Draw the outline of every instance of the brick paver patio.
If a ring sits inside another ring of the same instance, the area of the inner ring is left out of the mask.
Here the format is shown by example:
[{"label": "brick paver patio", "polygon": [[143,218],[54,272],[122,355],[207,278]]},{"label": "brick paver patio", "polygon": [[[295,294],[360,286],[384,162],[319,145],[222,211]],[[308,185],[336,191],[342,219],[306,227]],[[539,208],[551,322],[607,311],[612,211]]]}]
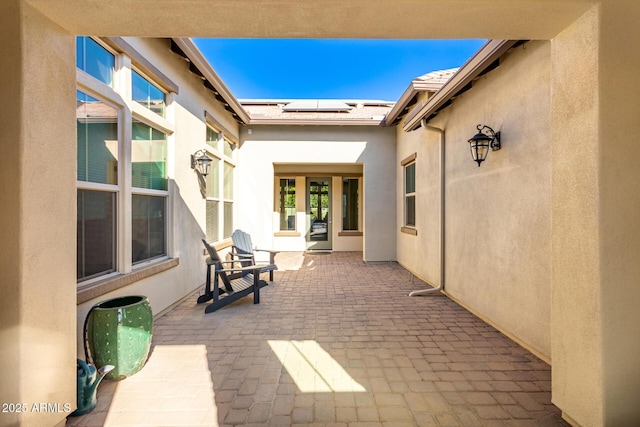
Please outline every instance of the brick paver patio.
[{"label": "brick paver patio", "polygon": [[[195,305],[196,293],[156,321],[151,355],[143,370],[122,382],[104,381],[99,388],[97,409],[84,417],[70,418],[67,425],[225,426],[232,425],[415,426],[564,426],[559,409],[551,403],[551,367],[446,297],[407,297],[410,291],[427,287],[396,263],[362,263],[362,253],[299,254],[300,268],[276,271],[275,282],[262,290],[260,305],[253,305],[251,295],[214,313],[204,315],[204,307]],[[287,264],[287,254],[279,254],[281,264]]]}]

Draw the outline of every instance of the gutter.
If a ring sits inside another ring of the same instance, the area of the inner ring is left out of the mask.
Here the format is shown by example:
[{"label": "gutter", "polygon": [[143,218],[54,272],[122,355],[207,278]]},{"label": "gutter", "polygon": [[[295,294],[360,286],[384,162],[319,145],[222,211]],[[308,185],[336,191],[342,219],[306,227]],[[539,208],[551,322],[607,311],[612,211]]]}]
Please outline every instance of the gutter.
[{"label": "gutter", "polygon": [[429,288],[411,292],[408,296],[441,295],[445,292],[445,206],[445,130],[427,124],[427,120],[421,119],[421,125],[425,130],[438,132],[440,136],[439,151],[439,161],[440,165],[439,169],[440,181],[440,231],[439,235],[440,253],[440,281],[438,286],[434,288]]},{"label": "gutter", "polygon": [[436,92],[424,105],[416,107],[416,112],[404,123],[403,130],[408,132],[414,130],[420,126],[423,119],[430,116],[459,93],[464,87],[470,84],[476,78],[490,65],[497,60],[519,41],[517,40],[490,40],[453,75],[450,80]]}]

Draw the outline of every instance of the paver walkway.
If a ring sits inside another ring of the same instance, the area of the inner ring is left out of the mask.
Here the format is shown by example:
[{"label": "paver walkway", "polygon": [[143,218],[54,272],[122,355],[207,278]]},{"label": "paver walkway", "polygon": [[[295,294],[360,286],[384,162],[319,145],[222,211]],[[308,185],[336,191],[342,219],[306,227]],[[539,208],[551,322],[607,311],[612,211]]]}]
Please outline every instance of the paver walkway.
[{"label": "paver walkway", "polygon": [[446,297],[407,297],[410,291],[427,287],[396,263],[363,263],[359,253],[304,254],[298,269],[276,271],[275,282],[262,290],[260,305],[253,305],[251,295],[214,313],[204,315],[204,307],[195,305],[196,293],[155,322],[152,353],[144,369],[133,376],[120,382],[104,381],[99,390],[97,408],[85,417],[69,418],[68,425],[164,425],[203,426],[247,425],[408,426],[566,426],[558,409],[550,401],[551,367]]}]

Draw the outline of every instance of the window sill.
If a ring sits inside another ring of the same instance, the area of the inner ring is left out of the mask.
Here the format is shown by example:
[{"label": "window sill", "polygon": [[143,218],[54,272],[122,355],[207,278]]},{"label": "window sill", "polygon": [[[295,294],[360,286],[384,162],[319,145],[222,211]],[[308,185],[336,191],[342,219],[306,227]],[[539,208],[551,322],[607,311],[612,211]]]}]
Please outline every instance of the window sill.
[{"label": "window sill", "polygon": [[418,233],[417,229],[408,227],[401,227],[401,232],[407,234],[413,235],[417,235]]},{"label": "window sill", "polygon": [[274,235],[276,237],[298,237],[302,234],[300,232],[294,231],[277,231],[279,232],[275,232]]},{"label": "window sill", "polygon": [[363,236],[363,232],[359,231],[342,231],[338,233],[338,236]]},{"label": "window sill", "polygon": [[169,258],[138,269],[130,273],[122,274],[79,287],[77,291],[77,303],[78,305],[111,292],[170,269],[179,265],[179,258]]}]

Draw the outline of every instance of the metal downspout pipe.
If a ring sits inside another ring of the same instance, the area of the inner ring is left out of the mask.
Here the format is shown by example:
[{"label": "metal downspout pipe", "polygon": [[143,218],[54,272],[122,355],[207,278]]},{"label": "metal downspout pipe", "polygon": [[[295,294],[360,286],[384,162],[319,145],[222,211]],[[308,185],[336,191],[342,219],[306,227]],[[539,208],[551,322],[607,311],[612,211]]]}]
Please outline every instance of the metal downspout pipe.
[{"label": "metal downspout pipe", "polygon": [[440,232],[439,236],[440,250],[440,282],[438,286],[434,288],[429,288],[411,292],[408,296],[418,296],[438,294],[441,295],[444,290],[445,280],[445,236],[444,232],[445,228],[445,131],[442,129],[428,125],[425,119],[421,119],[421,124],[424,129],[434,131],[440,134],[439,152],[440,162],[439,168],[440,180]]}]

